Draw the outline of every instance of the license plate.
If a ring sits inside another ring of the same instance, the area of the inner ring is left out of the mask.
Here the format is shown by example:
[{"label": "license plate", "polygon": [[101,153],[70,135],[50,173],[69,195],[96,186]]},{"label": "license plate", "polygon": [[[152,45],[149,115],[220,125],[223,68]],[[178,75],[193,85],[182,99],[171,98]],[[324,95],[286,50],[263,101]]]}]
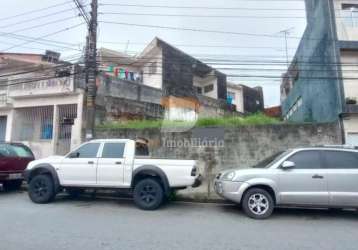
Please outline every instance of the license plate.
[{"label": "license plate", "polygon": [[17,179],[22,179],[23,178],[21,173],[18,173],[14,174],[9,174],[8,179],[12,180]]}]

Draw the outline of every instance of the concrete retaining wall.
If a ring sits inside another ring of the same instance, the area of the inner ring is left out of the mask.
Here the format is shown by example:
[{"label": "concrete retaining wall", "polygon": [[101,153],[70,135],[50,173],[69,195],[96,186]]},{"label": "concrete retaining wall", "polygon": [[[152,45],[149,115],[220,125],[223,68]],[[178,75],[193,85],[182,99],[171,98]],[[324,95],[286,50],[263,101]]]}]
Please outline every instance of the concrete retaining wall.
[{"label": "concrete retaining wall", "polygon": [[[334,123],[327,124],[312,124],[294,125],[292,124],[260,126],[251,126],[236,128],[221,128],[193,129],[189,131],[181,133],[163,133],[158,129],[132,130],[134,129],[108,130],[98,130],[96,134],[97,138],[134,138],[143,137],[149,139],[150,143],[150,152],[153,157],[161,157],[183,159],[197,159],[200,170],[204,177],[204,182],[201,187],[194,189],[188,189],[178,192],[178,196],[189,199],[194,199],[209,200],[218,198],[215,194],[212,188],[212,181],[216,174],[221,170],[232,168],[243,168],[248,167],[277,152],[290,148],[302,146],[316,145],[337,144],[341,144],[341,134],[338,124]],[[207,139],[213,142],[211,146],[203,140],[203,134],[208,136]]]}]

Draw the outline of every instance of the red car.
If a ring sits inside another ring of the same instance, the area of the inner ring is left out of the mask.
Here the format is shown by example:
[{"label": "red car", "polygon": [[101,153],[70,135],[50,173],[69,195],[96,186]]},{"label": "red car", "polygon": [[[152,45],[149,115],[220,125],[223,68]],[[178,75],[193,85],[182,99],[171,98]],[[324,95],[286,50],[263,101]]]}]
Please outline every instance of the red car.
[{"label": "red car", "polygon": [[28,163],[34,160],[34,156],[31,150],[25,145],[21,143],[10,143],[0,142],[0,184],[2,184],[4,190],[15,190],[20,188],[22,184],[23,180],[23,172],[26,168]]}]

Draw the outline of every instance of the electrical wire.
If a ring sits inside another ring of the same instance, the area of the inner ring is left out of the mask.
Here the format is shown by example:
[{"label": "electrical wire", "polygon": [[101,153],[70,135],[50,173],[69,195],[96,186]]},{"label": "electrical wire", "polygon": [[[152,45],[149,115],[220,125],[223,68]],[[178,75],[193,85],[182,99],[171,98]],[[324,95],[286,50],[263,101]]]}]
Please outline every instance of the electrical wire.
[{"label": "electrical wire", "polygon": [[58,23],[77,18],[80,18],[77,16],[70,16],[72,17],[68,17],[54,20],[46,23],[42,23],[37,25],[32,26],[23,28],[13,31],[12,32],[12,33],[16,33],[29,30],[37,28],[42,27],[53,24]]},{"label": "electrical wire", "polygon": [[182,14],[173,14],[151,13],[145,13],[123,12],[99,12],[99,14],[106,15],[112,15],[133,16],[141,16],[162,17],[179,17],[200,18],[210,18],[231,19],[245,18],[250,19],[306,19],[306,17],[304,16],[265,16],[259,15],[261,16],[235,15],[204,15]]},{"label": "electrical wire", "polygon": [[82,50],[72,48],[67,46],[76,46],[76,44],[73,44],[59,41],[55,41],[47,39],[40,39],[36,40],[36,38],[29,36],[22,35],[8,32],[0,32],[0,36],[6,36],[17,40],[26,41],[32,41],[35,39],[34,43],[41,44],[49,46],[62,48],[81,51]]},{"label": "electrical wire", "polygon": [[190,9],[209,10],[207,9],[214,10],[232,10],[263,11],[305,11],[305,9],[301,8],[289,8],[291,9],[285,8],[258,8],[238,7],[233,7],[235,6],[229,7],[209,6],[180,6],[160,5],[154,5],[136,4],[132,4],[112,3],[100,3],[99,6],[116,6],[127,7],[148,8],[154,8],[175,9]]},{"label": "electrical wire", "polygon": [[[228,31],[214,30],[195,28],[182,27],[166,26],[160,25],[140,24],[136,23],[118,22],[113,21],[101,20],[100,23],[109,24],[121,25],[125,26],[138,27],[153,28],[162,29],[186,31],[196,32],[209,33],[221,34],[232,35],[244,36],[253,37],[261,37],[274,38],[278,38],[282,39],[284,37],[281,35],[274,35],[268,34],[252,33],[240,32]],[[287,39],[308,40],[316,41],[320,41],[323,39],[317,38],[305,38],[293,36],[287,36]],[[336,39],[325,39],[326,42],[330,42],[337,41]]]},{"label": "electrical wire", "polygon": [[57,4],[46,7],[45,8],[37,9],[25,12],[11,16],[7,16],[7,17],[0,18],[0,21],[4,21],[15,18],[17,17],[26,15],[34,13],[39,12],[53,8],[55,8],[61,6],[62,6],[69,3],[70,2],[72,1],[67,1]]},{"label": "electrical wire", "polygon": [[81,23],[79,24],[73,25],[69,27],[63,29],[50,33],[44,35],[33,39],[34,40],[27,41],[23,43],[19,44],[9,47],[1,51],[7,51],[14,48],[23,46],[24,45],[35,42],[40,39],[44,38],[60,33],[65,32],[72,29],[76,28],[84,24],[85,23]]},{"label": "electrical wire", "polygon": [[[201,47],[216,48],[230,48],[249,49],[272,49],[283,50],[286,48],[282,47],[262,46],[246,46],[226,45],[211,45],[205,44],[201,45],[197,44],[172,44],[173,46],[184,47],[196,47],[203,48]],[[101,41],[101,40],[97,42],[99,43],[108,44],[128,44],[128,41],[124,42],[116,41]],[[148,43],[142,43],[134,42],[130,42],[131,45],[148,45]],[[296,48],[287,48],[291,50],[296,50]]]},{"label": "electrical wire", "polygon": [[76,10],[76,8],[69,8],[64,10],[58,11],[41,16],[24,20],[8,24],[7,24],[0,26],[0,29],[5,28],[7,28],[15,26],[21,24],[26,23],[37,20],[49,17],[51,17],[71,11]]}]

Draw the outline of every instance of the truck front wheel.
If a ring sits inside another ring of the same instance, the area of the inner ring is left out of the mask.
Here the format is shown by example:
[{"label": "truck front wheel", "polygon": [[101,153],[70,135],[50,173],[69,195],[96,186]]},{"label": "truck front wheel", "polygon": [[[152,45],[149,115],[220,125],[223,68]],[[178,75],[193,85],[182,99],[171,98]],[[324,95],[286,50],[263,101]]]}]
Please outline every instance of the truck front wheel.
[{"label": "truck front wheel", "polygon": [[163,202],[164,194],[163,189],[160,183],[156,179],[150,178],[146,178],[141,180],[135,185],[133,195],[134,201],[136,205],[140,208],[144,210],[154,210],[158,208],[162,203]]},{"label": "truck front wheel", "polygon": [[39,204],[47,203],[51,201],[55,198],[56,192],[55,194],[54,184],[52,178],[48,175],[43,174],[35,176],[30,182],[29,185],[28,193],[31,200],[35,203],[41,203]]}]

